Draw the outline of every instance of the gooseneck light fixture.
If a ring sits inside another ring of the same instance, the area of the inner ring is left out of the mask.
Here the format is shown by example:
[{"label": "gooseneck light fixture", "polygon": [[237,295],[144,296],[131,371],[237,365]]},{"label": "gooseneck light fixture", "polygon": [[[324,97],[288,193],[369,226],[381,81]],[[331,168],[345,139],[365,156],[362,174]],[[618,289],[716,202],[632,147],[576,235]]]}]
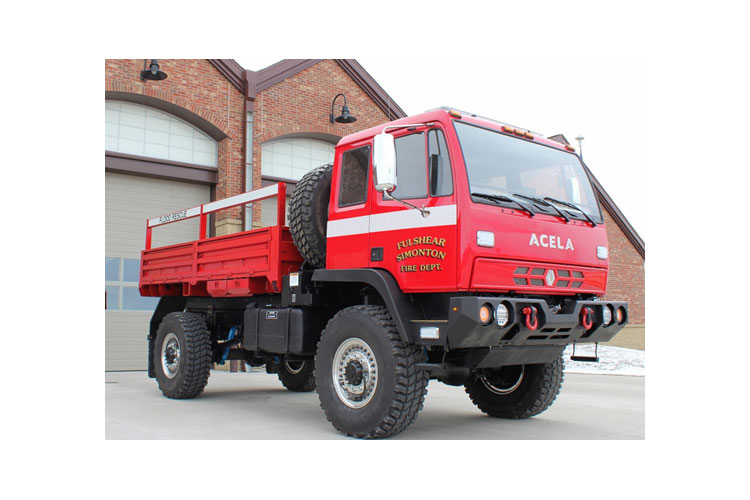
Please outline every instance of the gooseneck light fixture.
[{"label": "gooseneck light fixture", "polygon": [[[346,96],[342,93],[335,96],[332,102],[331,109],[330,118],[330,123],[334,123],[334,121],[338,123],[352,123],[356,121],[356,119],[350,112],[346,102]],[[334,119],[334,107],[336,99],[340,96],[344,96],[344,106],[343,104],[341,115],[340,115]]]},{"label": "gooseneck light fixture", "polygon": [[583,158],[582,149],[582,142],[584,139],[585,138],[581,135],[580,135],[574,139],[577,140],[579,144],[579,155],[581,159]]},{"label": "gooseneck light fixture", "polygon": [[146,67],[146,61],[144,58],[144,68],[140,75],[142,81],[149,80],[153,80],[157,81],[166,79],[168,75],[159,68],[158,60],[152,59],[149,68]]}]

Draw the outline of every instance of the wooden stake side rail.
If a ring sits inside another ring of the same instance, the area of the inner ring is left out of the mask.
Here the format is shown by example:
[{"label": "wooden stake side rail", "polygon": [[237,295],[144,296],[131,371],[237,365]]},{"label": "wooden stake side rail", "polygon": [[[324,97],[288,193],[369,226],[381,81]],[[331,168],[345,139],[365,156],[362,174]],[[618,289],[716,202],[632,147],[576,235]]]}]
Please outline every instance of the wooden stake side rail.
[{"label": "wooden stake side rail", "polygon": [[[283,226],[284,218],[286,185],[279,184],[177,213],[177,219],[172,214],[149,220],[147,224],[147,234],[146,249],[142,251],[139,288],[141,296],[243,296],[280,292],[282,276],[299,269],[303,261],[294,244],[288,227]],[[280,199],[278,225],[227,235],[205,239],[205,228],[200,229],[203,237],[194,241],[150,249],[150,231],[152,227],[200,216],[203,227],[206,215],[215,211],[266,198],[276,196]]]}]

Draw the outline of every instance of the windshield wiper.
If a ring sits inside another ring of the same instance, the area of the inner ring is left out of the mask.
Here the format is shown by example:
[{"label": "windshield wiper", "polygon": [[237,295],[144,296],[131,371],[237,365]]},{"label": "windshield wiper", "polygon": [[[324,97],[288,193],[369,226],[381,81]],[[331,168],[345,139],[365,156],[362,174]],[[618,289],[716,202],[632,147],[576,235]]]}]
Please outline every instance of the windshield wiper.
[{"label": "windshield wiper", "polygon": [[580,212],[588,221],[595,228],[596,224],[586,212],[579,207],[571,203],[559,200],[549,197],[543,198],[548,201],[554,202],[559,204],[576,210]]},{"label": "windshield wiper", "polygon": [[564,214],[564,212],[560,210],[554,205],[543,199],[534,197],[527,196],[522,194],[514,193],[514,196],[523,198],[531,201],[541,206],[549,207],[553,209],[564,219],[566,223],[569,222],[570,218]]},{"label": "windshield wiper", "polygon": [[535,214],[533,211],[525,206],[519,202],[508,197],[501,195],[496,195],[481,193],[471,193],[472,196],[480,197],[497,203],[500,202],[507,202],[514,203],[524,211],[528,213],[532,218]]}]

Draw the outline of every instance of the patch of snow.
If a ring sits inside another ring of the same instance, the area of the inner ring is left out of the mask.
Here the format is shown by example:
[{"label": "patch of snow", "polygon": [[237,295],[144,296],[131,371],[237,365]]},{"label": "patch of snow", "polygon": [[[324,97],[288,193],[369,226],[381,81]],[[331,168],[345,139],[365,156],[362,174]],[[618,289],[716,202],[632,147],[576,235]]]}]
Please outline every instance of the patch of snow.
[{"label": "patch of snow", "polygon": [[[569,359],[573,352],[573,345],[568,345],[563,353],[565,364],[564,372],[573,373],[582,373],[605,374],[639,376],[645,376],[645,351],[609,346],[598,346],[599,363],[573,361]],[[595,348],[594,344],[575,345],[575,356],[594,356]]]}]

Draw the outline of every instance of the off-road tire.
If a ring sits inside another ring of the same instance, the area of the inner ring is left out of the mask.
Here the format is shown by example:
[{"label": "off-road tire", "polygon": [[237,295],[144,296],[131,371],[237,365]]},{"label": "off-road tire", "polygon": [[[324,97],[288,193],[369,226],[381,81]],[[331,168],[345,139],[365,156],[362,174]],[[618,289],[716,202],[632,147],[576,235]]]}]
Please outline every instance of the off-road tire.
[{"label": "off-road tire", "polygon": [[486,386],[487,378],[483,381],[479,374],[474,374],[465,384],[465,390],[474,404],[483,412],[492,417],[510,419],[524,419],[540,414],[550,407],[560,392],[563,380],[563,359],[560,357],[549,363],[524,365],[523,378],[517,388],[506,394],[498,394]]},{"label": "off-road tire", "polygon": [[316,168],[305,174],[297,184],[291,196],[289,212],[289,227],[294,242],[302,257],[311,265],[317,268],[324,268],[326,263],[326,235],[333,166],[329,164]]},{"label": "off-road tire", "polygon": [[[413,423],[423,406],[429,380],[427,372],[417,369],[416,364],[423,361],[423,351],[416,346],[404,344],[387,309],[382,306],[351,306],[337,313],[328,323],[318,344],[315,363],[316,369],[317,389],[321,405],[327,418],[337,430],[350,437],[363,438],[384,438],[400,433]],[[376,381],[372,394],[366,405],[360,408],[349,407],[339,395],[335,386],[333,362],[340,347],[357,340],[363,340],[371,349],[371,353],[377,364]]]},{"label": "off-road tire", "polygon": [[[158,329],[154,345],[153,362],[157,381],[160,389],[166,397],[174,399],[187,399],[197,397],[204,389],[210,374],[211,362],[211,341],[204,315],[188,312],[174,312],[165,316]],[[165,351],[165,340],[169,336],[168,344],[175,339],[179,352],[179,361],[174,363],[174,348],[170,353],[172,360],[171,365],[174,370],[171,374],[167,366]]]},{"label": "off-road tire", "polygon": [[295,392],[307,392],[314,391],[316,387],[315,370],[313,359],[312,360],[298,361],[283,362],[278,365],[278,378],[286,389]]}]

